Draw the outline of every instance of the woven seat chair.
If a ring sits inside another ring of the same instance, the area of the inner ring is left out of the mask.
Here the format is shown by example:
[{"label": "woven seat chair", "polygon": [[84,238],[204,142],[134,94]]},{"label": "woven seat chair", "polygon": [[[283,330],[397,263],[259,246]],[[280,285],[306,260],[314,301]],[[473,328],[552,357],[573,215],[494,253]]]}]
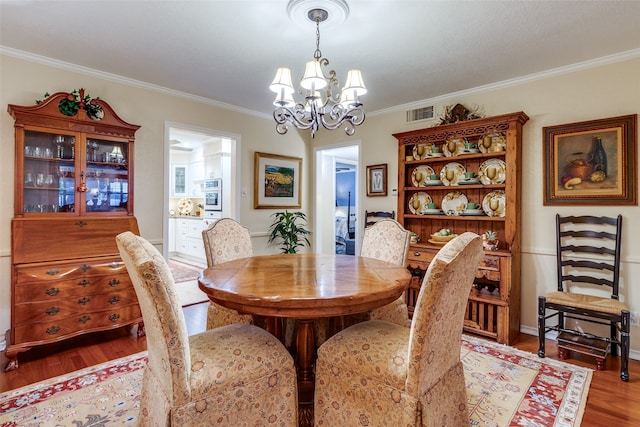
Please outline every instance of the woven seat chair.
[{"label": "woven seat chair", "polygon": [[238,427],[262,425],[297,426],[297,382],[293,359],[279,340],[258,326],[243,324],[228,325],[188,337],[184,317],[169,268],[161,254],[146,240],[128,231],[115,237],[118,247],[134,286],[139,301],[146,330],[148,353],[148,363],[144,370],[139,418],[141,426],[206,426],[221,425]]},{"label": "woven seat chair", "polygon": [[[253,252],[250,235],[248,229],[231,218],[224,218],[215,222],[212,226],[207,229],[202,231],[202,235],[204,243],[207,265],[211,266],[225,262],[253,256]],[[238,323],[253,324],[253,318],[251,315],[239,313],[235,310],[229,309],[211,301],[209,304],[206,328],[211,329],[230,324]]]},{"label": "woven seat chair", "polygon": [[316,367],[315,408],[315,426],[329,426],[367,425],[372,426],[469,426],[464,375],[460,358],[462,331],[468,296],[479,264],[484,255],[481,239],[477,234],[466,232],[447,243],[437,253],[426,272],[418,298],[410,329],[377,319],[356,324],[334,335],[319,348]]},{"label": "woven seat chair", "polygon": [[[622,217],[571,216],[563,217],[556,214],[557,259],[557,290],[538,297],[538,328],[539,344],[538,355],[545,358],[545,336],[548,331],[558,331],[559,358],[567,358],[571,350],[595,356],[597,361],[597,367],[600,371],[605,368],[605,358],[609,352],[616,357],[619,348],[621,357],[620,376],[623,381],[629,381],[628,363],[630,344],[630,312],[628,306],[619,300],[619,276]],[[547,320],[556,317],[557,323],[547,325]]]}]

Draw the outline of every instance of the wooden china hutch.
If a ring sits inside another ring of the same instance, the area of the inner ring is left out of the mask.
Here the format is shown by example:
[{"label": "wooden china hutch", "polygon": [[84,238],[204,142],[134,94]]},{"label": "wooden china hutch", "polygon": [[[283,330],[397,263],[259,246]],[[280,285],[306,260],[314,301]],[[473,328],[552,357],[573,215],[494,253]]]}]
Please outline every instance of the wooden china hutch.
[{"label": "wooden china hutch", "polygon": [[470,230],[480,235],[490,234],[491,240],[484,239],[485,256],[478,270],[468,300],[464,326],[465,332],[481,335],[504,344],[513,344],[518,338],[520,326],[520,267],[521,177],[522,127],[529,119],[523,111],[498,116],[461,121],[392,135],[399,141],[398,221],[407,229],[416,234],[410,247],[408,265],[414,276],[407,296],[410,313],[415,304],[424,274],[430,262],[443,244],[435,234],[444,229],[456,235]]},{"label": "wooden china hutch", "polygon": [[116,245],[115,236],[125,230],[139,234],[137,222],[133,214],[133,142],[138,126],[122,121],[105,101],[90,98],[81,90],[68,93],[55,93],[33,106],[8,105],[8,111],[15,120],[15,176],[14,217],[12,221],[11,328],[7,333],[7,371],[18,368],[18,354],[33,347],[60,341],[83,334],[128,326],[137,326],[138,337],[144,335],[141,313],[135,292]]}]

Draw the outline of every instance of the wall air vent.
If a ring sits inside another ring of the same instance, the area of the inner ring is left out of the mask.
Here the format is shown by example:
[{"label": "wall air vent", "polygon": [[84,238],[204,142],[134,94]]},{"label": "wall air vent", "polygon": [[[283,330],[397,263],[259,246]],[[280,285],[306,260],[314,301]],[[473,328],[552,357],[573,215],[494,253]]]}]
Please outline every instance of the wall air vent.
[{"label": "wall air vent", "polygon": [[430,106],[407,111],[406,122],[412,122],[426,119],[430,119],[434,117],[434,106]]}]

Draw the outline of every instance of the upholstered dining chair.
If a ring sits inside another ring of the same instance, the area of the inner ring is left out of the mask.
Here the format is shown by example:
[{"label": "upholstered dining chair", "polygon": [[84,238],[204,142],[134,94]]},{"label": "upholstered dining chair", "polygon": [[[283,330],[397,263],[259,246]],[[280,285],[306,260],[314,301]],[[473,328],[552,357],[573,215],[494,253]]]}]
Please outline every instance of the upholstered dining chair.
[{"label": "upholstered dining chair", "polygon": [[468,426],[468,412],[466,408],[466,391],[463,368],[460,358],[462,331],[467,299],[478,267],[483,255],[481,238],[476,233],[466,232],[452,240],[440,249],[429,266],[420,290],[410,328],[378,320],[366,321],[349,327],[330,338],[319,348],[316,365],[315,422],[317,426],[331,426],[354,425],[358,419],[359,425],[382,426]]},{"label": "upholstered dining chair", "polygon": [[[401,224],[393,219],[385,218],[374,223],[365,229],[362,243],[360,256],[372,258],[392,263],[398,265],[405,265],[408,253],[410,238],[410,232],[404,228]],[[404,294],[394,302],[366,313],[361,313],[345,316],[340,324],[346,326],[369,320],[383,320],[403,326],[409,327],[408,309]],[[320,346],[333,333],[335,328],[328,318],[320,318],[315,321],[316,346]]]},{"label": "upholstered dining chair", "polygon": [[[373,258],[402,266],[406,264],[408,254],[410,239],[410,231],[406,230],[401,224],[393,219],[382,219],[365,228],[363,239],[361,246],[361,256],[366,257]],[[392,303],[380,308],[372,310],[369,314],[369,320],[385,320],[403,326],[409,326],[408,309],[404,294],[400,298]]]},{"label": "upholstered dining chair", "polygon": [[116,236],[116,242],[137,294],[146,328],[148,355],[148,363],[144,370],[140,408],[140,426],[204,426],[211,425],[244,426],[267,425],[297,426],[297,382],[293,359],[277,338],[257,326],[244,324],[228,325],[188,337],[184,317],[169,268],[161,254],[146,240],[128,231]]},{"label": "upholstered dining chair", "polygon": [[[205,249],[205,253],[207,261],[207,265],[211,266],[225,262],[253,256],[253,252],[250,235],[248,229],[231,218],[223,218],[213,223],[208,229],[202,231],[202,235]],[[251,315],[238,313],[236,310],[229,309],[211,301],[209,304],[206,329],[210,329],[230,324],[239,323],[244,323],[249,324],[253,323],[253,319]]]}]

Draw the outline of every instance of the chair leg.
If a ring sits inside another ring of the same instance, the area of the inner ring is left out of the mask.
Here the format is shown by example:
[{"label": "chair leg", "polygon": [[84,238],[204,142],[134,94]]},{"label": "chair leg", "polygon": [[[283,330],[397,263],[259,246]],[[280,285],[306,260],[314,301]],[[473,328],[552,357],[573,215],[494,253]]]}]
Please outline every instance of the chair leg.
[{"label": "chair leg", "polygon": [[[610,337],[612,341],[612,343],[615,342],[620,342],[620,337],[618,337],[617,321],[616,323],[612,321],[610,324]],[[614,357],[618,355],[618,345],[614,344],[611,347],[610,351],[612,356],[614,356]]]},{"label": "chair leg", "polygon": [[621,379],[625,382],[629,380],[628,363],[630,347],[630,312],[626,310],[622,310],[621,327],[621,335],[620,339],[621,345],[621,371],[620,375]]},{"label": "chair leg", "polygon": [[545,355],[545,330],[546,326],[545,321],[546,308],[545,310],[546,302],[546,297],[538,297],[538,333],[539,343],[538,356],[544,359]]}]

